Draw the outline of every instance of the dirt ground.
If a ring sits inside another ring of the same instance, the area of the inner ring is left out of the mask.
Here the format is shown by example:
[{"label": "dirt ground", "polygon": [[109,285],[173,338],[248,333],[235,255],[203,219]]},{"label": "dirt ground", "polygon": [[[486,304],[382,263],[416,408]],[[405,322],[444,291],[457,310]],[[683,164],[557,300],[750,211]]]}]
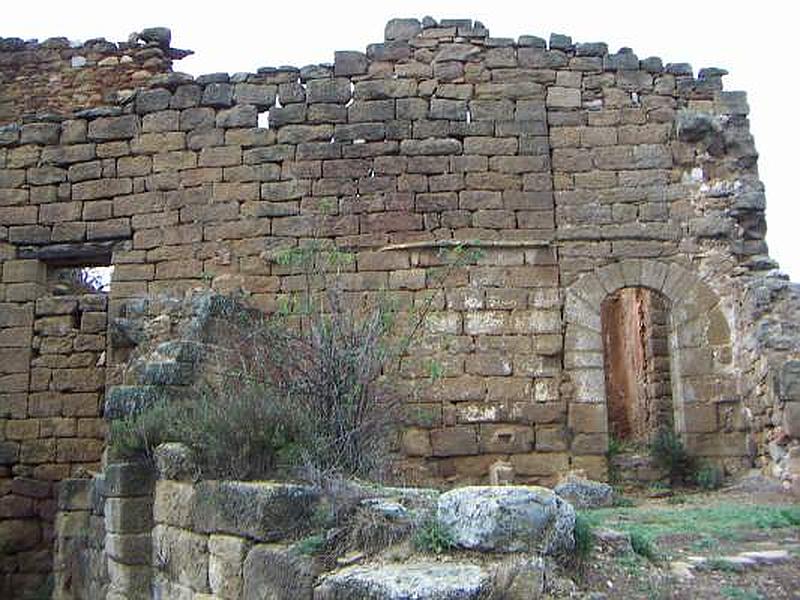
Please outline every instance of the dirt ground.
[{"label": "dirt ground", "polygon": [[[579,575],[570,573],[578,588],[551,595],[555,598],[617,599],[726,599],[731,600],[800,599],[800,506],[797,499],[784,493],[773,483],[752,473],[719,491],[702,493],[695,490],[679,490],[664,498],[649,498],[646,490],[628,490],[628,496],[635,506],[581,512],[592,525],[593,536],[592,549],[578,569]],[[764,552],[774,557],[774,564],[738,565],[736,559],[742,552]],[[612,534],[603,535],[603,529],[626,532],[629,538],[614,540]],[[702,566],[686,567],[705,560]]]}]

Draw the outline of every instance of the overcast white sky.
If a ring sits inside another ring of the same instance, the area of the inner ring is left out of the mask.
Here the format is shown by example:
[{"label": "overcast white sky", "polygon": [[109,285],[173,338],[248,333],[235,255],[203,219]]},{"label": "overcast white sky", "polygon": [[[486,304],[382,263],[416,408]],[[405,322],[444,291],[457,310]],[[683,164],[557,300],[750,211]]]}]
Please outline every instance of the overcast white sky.
[{"label": "overcast white sky", "polygon": [[747,90],[751,109],[751,128],[760,154],[759,169],[767,188],[768,241],[771,254],[795,280],[800,280],[800,235],[793,173],[795,166],[794,145],[800,141],[800,121],[793,115],[800,97],[796,73],[798,20],[792,2],[737,3],[730,1],[573,1],[567,2],[440,0],[391,2],[319,1],[276,2],[141,0],[131,3],[100,1],[11,1],[4,2],[0,37],[44,38],[63,35],[76,41],[101,36],[113,41],[126,40],[129,33],[150,26],[163,25],[173,29],[173,46],[195,50],[195,55],[175,64],[175,69],[196,75],[218,71],[253,71],[261,66],[302,65],[332,61],[334,50],[364,50],[367,44],[382,41],[384,24],[392,17],[474,18],[483,22],[495,37],[516,37],[527,33],[547,38],[552,31],[571,35],[574,41],[605,41],[613,52],[622,46],[631,47],[641,58],[658,55],[666,62],[690,62],[696,70],[713,65],[727,69],[726,90]]}]

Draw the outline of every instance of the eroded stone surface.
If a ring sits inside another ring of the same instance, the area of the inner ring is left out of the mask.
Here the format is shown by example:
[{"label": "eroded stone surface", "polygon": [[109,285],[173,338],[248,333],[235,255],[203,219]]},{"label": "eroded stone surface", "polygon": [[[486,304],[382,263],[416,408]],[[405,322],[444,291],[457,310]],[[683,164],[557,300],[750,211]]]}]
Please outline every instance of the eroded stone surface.
[{"label": "eroded stone surface", "polygon": [[552,490],[536,486],[473,486],[455,489],[445,493],[439,498],[437,517],[438,523],[451,534],[456,545],[468,549],[502,552],[538,551],[547,554],[557,554],[571,551],[574,545],[574,533],[575,513],[571,505],[557,496]]},{"label": "eroded stone surface", "polygon": [[361,566],[347,568],[325,578],[321,584],[314,590],[314,600],[344,600],[352,598],[360,598],[366,600],[403,600],[407,599],[454,600],[476,600],[483,597],[491,588],[491,576],[478,565],[446,562],[412,562],[410,563]]}]

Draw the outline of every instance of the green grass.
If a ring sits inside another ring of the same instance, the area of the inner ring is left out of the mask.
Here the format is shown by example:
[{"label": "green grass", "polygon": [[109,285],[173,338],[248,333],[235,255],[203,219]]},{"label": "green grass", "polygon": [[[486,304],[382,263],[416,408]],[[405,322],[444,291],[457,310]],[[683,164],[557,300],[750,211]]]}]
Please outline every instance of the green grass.
[{"label": "green grass", "polygon": [[581,560],[585,560],[591,552],[594,539],[594,535],[591,526],[588,521],[584,516],[579,514],[576,518],[575,527],[575,548],[577,557]]},{"label": "green grass", "polygon": [[646,533],[638,530],[630,530],[630,535],[631,547],[636,554],[653,562],[660,560],[660,556],[655,548],[654,539]]},{"label": "green grass", "polygon": [[664,508],[616,508],[596,509],[582,513],[592,527],[605,526],[630,533],[637,532],[651,541],[661,536],[676,534],[690,534],[716,537],[721,539],[730,537],[743,530],[788,528],[800,526],[800,506],[782,506],[744,505],[725,503],[710,507]]},{"label": "green grass", "polygon": [[764,597],[756,590],[752,588],[746,590],[735,586],[728,585],[722,587],[721,591],[725,598],[732,600],[763,600]]},{"label": "green grass", "polygon": [[741,572],[744,568],[740,565],[720,557],[714,557],[703,563],[701,569],[709,571],[730,572]]},{"label": "green grass", "polygon": [[712,549],[718,545],[718,540],[713,537],[709,536],[703,536],[703,537],[691,543],[692,550],[697,551],[702,551]]}]

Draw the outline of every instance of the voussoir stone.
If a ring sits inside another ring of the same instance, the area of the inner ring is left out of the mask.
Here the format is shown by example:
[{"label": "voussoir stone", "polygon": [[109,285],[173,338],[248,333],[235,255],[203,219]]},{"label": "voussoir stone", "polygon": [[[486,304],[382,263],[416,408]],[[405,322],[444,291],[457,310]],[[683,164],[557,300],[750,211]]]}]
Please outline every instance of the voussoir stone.
[{"label": "voussoir stone", "polygon": [[470,486],[452,490],[441,495],[438,502],[437,521],[450,533],[455,544],[463,548],[483,551],[504,552],[537,551],[547,554],[559,554],[571,551],[574,546],[575,511],[571,505],[549,489],[537,486]]},{"label": "voussoir stone", "polygon": [[417,599],[438,600],[468,600],[484,598],[491,588],[491,576],[480,566],[471,564],[448,562],[434,562],[422,561],[396,564],[358,566],[346,568],[325,578],[322,583],[314,592],[314,600],[344,600],[356,598],[366,600],[396,600]]}]

